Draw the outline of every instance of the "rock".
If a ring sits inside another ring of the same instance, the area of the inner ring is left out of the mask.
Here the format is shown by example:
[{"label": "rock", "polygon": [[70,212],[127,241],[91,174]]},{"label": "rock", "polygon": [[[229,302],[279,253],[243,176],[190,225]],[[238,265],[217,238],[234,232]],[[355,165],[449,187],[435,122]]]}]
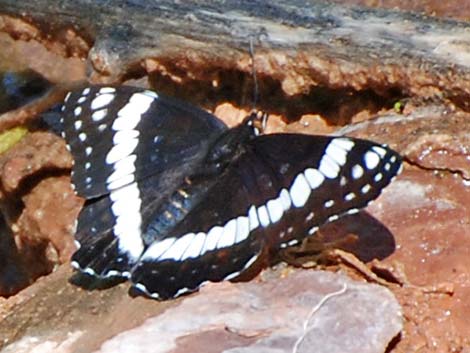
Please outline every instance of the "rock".
[{"label": "rock", "polygon": [[[389,343],[402,329],[402,318],[400,306],[389,290],[377,285],[354,281],[344,275],[322,271],[296,270],[283,277],[266,280],[232,284],[227,282],[205,286],[200,292],[181,299],[162,303],[146,300],[140,301],[141,310],[130,310],[135,304],[132,299],[124,297],[119,301],[111,300],[106,307],[97,307],[95,313],[101,324],[89,318],[80,325],[68,326],[67,319],[52,325],[43,325],[32,334],[31,332],[4,349],[3,352],[46,352],[52,349],[56,352],[87,352],[92,351],[104,353],[109,352],[226,352],[313,352],[344,353],[352,352],[383,353]],[[140,311],[154,310],[163,305],[167,308],[139,323]],[[110,327],[106,323],[111,323],[111,331],[122,330],[115,336],[110,338]],[[90,306],[99,295],[95,292],[90,298]],[[61,301],[67,290],[58,294],[57,301]],[[137,323],[133,328],[123,329],[133,322]],[[42,315],[50,315],[46,310]]]},{"label": "rock", "polygon": [[[72,164],[71,156],[66,150],[64,141],[50,133],[38,131],[26,135],[22,140],[0,156],[1,211],[14,239],[14,245],[3,241],[0,245],[0,252],[5,254],[4,260],[6,265],[0,276],[0,292],[12,294],[28,285],[40,276],[50,273],[56,265],[68,261],[75,248],[73,238],[75,220],[83,204],[83,200],[75,195],[70,183],[69,170]],[[9,272],[21,275],[12,277]]]}]

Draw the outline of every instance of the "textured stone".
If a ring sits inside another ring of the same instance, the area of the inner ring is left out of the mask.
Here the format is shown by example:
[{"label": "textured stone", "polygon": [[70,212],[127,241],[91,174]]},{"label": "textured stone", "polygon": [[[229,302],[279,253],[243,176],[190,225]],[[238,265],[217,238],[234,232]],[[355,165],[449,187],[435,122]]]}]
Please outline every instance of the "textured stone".
[{"label": "textured stone", "polygon": [[[2,352],[45,352],[53,347],[55,352],[84,352],[94,345],[101,346],[96,352],[194,352],[293,352],[346,353],[351,352],[382,353],[392,339],[401,331],[402,325],[401,307],[388,289],[377,285],[354,281],[344,275],[321,271],[296,270],[281,278],[243,283],[221,283],[206,286],[198,293],[177,301],[172,301],[166,310],[148,319],[130,330],[125,330],[108,340],[109,328],[104,325],[98,326],[91,320],[71,331],[64,329],[64,324],[26,336],[6,348]],[[136,312],[129,312],[126,308],[130,299],[125,299],[102,319],[106,322],[112,320],[122,327],[135,319]],[[148,300],[140,304],[154,308],[158,303]],[[124,320],[123,312],[127,313]]]}]

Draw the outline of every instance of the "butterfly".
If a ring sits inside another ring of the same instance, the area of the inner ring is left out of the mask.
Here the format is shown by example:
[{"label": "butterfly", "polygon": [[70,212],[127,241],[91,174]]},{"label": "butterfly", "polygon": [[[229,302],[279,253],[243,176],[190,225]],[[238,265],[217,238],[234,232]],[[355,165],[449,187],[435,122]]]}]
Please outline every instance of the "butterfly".
[{"label": "butterfly", "polygon": [[78,271],[100,279],[119,278],[128,279],[134,288],[152,298],[166,299],[197,290],[203,283],[235,279],[243,274],[268,254],[293,245],[314,234],[320,225],[334,221],[343,215],[355,213],[377,197],[400,171],[402,160],[399,154],[384,145],[365,140],[339,136],[317,136],[298,134],[258,134],[253,114],[231,130],[216,117],[192,105],[145,89],[127,86],[113,87],[96,85],[73,91],[67,94],[61,109],[60,130],[74,159],[71,179],[77,194],[88,200],[78,218],[75,237],[78,248],[72,258],[72,264]]}]

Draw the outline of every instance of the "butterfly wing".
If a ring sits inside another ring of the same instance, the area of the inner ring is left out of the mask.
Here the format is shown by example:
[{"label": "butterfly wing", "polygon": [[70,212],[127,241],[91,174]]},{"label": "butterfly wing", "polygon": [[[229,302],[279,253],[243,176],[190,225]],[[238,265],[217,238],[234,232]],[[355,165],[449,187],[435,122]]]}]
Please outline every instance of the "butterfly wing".
[{"label": "butterfly wing", "polygon": [[159,96],[154,92],[138,88],[124,86],[118,87],[92,86],[68,94],[64,103],[60,128],[74,159],[72,181],[78,194],[90,200],[80,214],[77,223],[76,242],[80,249],[73,255],[72,264],[83,272],[100,277],[127,276],[130,268],[140,256],[144,246],[141,237],[144,224],[143,214],[154,213],[159,203],[200,161],[207,153],[209,143],[227,129],[225,125],[212,115],[192,106],[168,97]]},{"label": "butterfly wing", "polygon": [[[258,185],[256,175],[270,175],[264,165],[256,163],[256,157],[248,153],[241,159],[232,164],[228,170],[220,175],[212,175],[213,182],[198,204],[193,207],[186,217],[169,233],[155,238],[132,271],[131,280],[136,288],[154,298],[165,299],[174,297],[184,293],[196,290],[199,286],[208,281],[215,282],[236,277],[258,260],[262,260],[262,254],[265,249],[265,237],[257,226],[258,222],[256,215],[249,211],[250,205],[257,199],[260,203],[264,198],[263,191],[269,195],[274,192],[266,184]],[[188,194],[188,198],[195,198],[199,196]]]},{"label": "butterfly wing", "polygon": [[[257,156],[268,164],[282,187],[278,197],[265,203],[269,215],[278,213],[280,224],[271,221],[267,229],[275,229],[291,216],[295,218],[294,222],[290,221],[290,226],[284,225],[275,231],[283,237],[271,233],[269,237],[272,248],[290,246],[304,238],[305,233],[312,234],[325,222],[337,220],[341,215],[354,213],[379,196],[381,192],[401,170],[402,159],[399,154],[387,147],[371,141],[344,137],[316,136],[277,134],[258,137],[253,142],[253,147]],[[291,208],[281,215],[279,206],[282,200],[281,190],[291,199]]]},{"label": "butterfly wing", "polygon": [[88,199],[101,196],[153,174],[159,173],[178,164],[182,164],[207,148],[210,141],[226,129],[225,125],[211,114],[180,101],[159,95],[152,91],[134,87],[124,86],[117,87],[93,86],[69,93],[64,102],[61,122],[63,135],[74,158],[74,166],[72,172],[72,182],[78,194]]},{"label": "butterfly wing", "polygon": [[363,207],[379,195],[381,191],[399,171],[401,164],[401,156],[388,148],[369,141],[339,137],[276,134],[258,137],[247,143],[241,155],[221,174],[202,200],[171,233],[156,238],[131,272],[131,280],[136,288],[152,297],[164,299],[176,296],[188,291],[193,291],[207,281],[219,281],[237,277],[258,260],[264,252],[295,244],[307,234],[313,234],[320,225]]},{"label": "butterfly wing", "polygon": [[119,188],[97,199],[90,200],[81,211],[78,218],[75,239],[79,249],[74,254],[72,258],[72,266],[81,271],[100,278],[115,277],[129,277],[129,272],[132,267],[139,259],[145,247],[143,236],[143,231],[148,223],[149,215],[154,214],[162,201],[174,190],[174,185],[179,183],[200,163],[201,155],[195,153],[192,159],[188,159],[183,163],[174,167]]}]

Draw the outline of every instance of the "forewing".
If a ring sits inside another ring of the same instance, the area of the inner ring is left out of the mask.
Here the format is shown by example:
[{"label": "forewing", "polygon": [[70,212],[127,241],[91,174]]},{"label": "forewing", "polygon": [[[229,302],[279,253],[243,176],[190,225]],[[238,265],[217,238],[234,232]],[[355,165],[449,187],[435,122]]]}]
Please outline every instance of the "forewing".
[{"label": "forewing", "polygon": [[74,159],[74,165],[72,171],[72,181],[78,194],[88,199],[101,196],[146,177],[185,162],[196,154],[207,149],[208,144],[226,128],[224,124],[212,115],[195,107],[174,99],[158,95],[153,91],[127,86],[116,87],[92,86],[69,93],[64,102],[61,122],[63,135]]}]

